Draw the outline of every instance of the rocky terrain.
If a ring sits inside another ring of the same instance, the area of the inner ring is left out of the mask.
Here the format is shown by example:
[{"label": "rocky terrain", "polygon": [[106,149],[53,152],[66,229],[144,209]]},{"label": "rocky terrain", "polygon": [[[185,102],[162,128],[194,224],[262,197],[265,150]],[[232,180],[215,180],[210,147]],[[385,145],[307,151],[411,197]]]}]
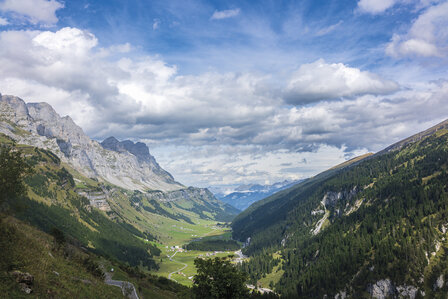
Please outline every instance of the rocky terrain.
[{"label": "rocky terrain", "polygon": [[30,145],[50,150],[62,160],[87,177],[110,183],[126,189],[143,191],[154,190],[169,191],[183,189],[183,185],[175,181],[173,177],[159,166],[152,155],[150,155],[148,147],[142,143],[134,143],[128,140],[121,142],[112,137],[104,140],[101,144],[89,138],[80,127],[76,125],[69,116],[60,117],[48,103],[26,103],[19,97],[0,95],[0,132],[11,137],[18,143]]}]

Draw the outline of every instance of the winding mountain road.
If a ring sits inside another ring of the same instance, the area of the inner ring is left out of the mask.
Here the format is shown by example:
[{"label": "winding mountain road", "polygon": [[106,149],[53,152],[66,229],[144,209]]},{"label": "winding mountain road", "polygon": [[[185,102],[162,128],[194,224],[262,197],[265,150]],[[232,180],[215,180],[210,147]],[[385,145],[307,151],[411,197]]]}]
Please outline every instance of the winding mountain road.
[{"label": "winding mountain road", "polygon": [[[116,286],[121,288],[124,295],[131,299],[139,299],[138,295],[134,286],[132,283],[125,281],[121,281],[113,280],[111,279],[112,275],[111,273],[107,272],[105,274],[105,283],[109,285]],[[131,290],[131,294],[127,294],[127,290]]]},{"label": "winding mountain road", "polygon": [[173,258],[176,254],[178,251],[176,251],[170,258],[169,256],[169,260],[183,265],[183,267],[176,270],[170,273],[168,276],[169,279],[174,281],[177,282],[174,278],[170,277],[177,272],[179,272],[185,269],[188,265],[184,263],[174,260],[173,259]]}]

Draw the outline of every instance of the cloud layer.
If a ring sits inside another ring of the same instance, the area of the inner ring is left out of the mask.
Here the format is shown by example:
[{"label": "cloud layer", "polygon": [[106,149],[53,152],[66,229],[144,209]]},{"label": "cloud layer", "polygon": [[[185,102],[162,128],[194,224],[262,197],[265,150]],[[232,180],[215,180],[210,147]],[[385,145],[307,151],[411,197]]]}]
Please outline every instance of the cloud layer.
[{"label": "cloud layer", "polygon": [[[448,90],[443,60],[446,55],[445,4],[434,4],[434,0],[420,1],[411,21],[383,34],[387,24],[372,35],[383,37],[373,47],[365,47],[365,37],[350,38],[356,31],[347,31],[355,20],[337,15],[324,21],[309,22],[286,15],[284,23],[276,24],[255,17],[248,7],[242,4],[241,9],[219,11],[212,7],[205,7],[202,17],[209,28],[199,32],[188,30],[180,17],[174,20],[162,15],[150,15],[144,37],[151,35],[163,37],[156,41],[173,40],[175,31],[183,37],[180,47],[192,40],[207,41],[205,45],[197,42],[191,47],[201,49],[195,53],[186,51],[178,61],[165,52],[159,56],[128,40],[112,41],[107,38],[107,44],[98,32],[69,27],[52,30],[44,29],[57,21],[58,1],[34,2],[54,5],[47,17],[26,15],[25,11],[2,10],[8,31],[0,31],[0,93],[17,95],[29,101],[48,101],[62,115],[69,114],[92,137],[99,139],[112,135],[147,142],[159,162],[183,183],[203,186],[241,182],[272,182],[288,178],[295,179],[312,175],[356,155],[381,149],[391,143],[426,128],[447,117],[445,109]],[[375,2],[368,11],[368,1],[357,2],[370,16],[358,13],[353,14],[356,22],[362,19],[379,20],[374,26],[381,26],[384,18],[391,17],[394,8],[417,7],[416,2],[404,1]],[[418,56],[431,57],[438,65],[438,72],[432,72],[430,60],[412,60]],[[202,68],[185,71],[185,60]],[[294,51],[300,44],[307,44],[307,51]],[[211,39],[219,40],[213,47],[208,43]],[[355,41],[362,45],[352,51]],[[384,56],[384,48],[391,56]],[[219,31],[207,31],[216,27]],[[237,16],[231,20],[218,21]]]},{"label": "cloud layer", "polygon": [[381,13],[390,8],[398,2],[400,2],[397,0],[360,0],[358,3],[358,7],[360,11],[368,13],[375,14]]},{"label": "cloud layer", "polygon": [[217,20],[229,18],[235,17],[240,14],[240,9],[238,8],[234,9],[232,9],[219,11],[215,11],[211,17],[212,20]]},{"label": "cloud layer", "polygon": [[438,57],[446,56],[448,49],[448,2],[445,2],[438,5],[430,7],[421,14],[419,16],[413,23],[408,32],[404,34],[394,34],[391,41],[387,46],[386,53],[394,57],[407,56],[418,56],[429,57],[433,56]]},{"label": "cloud layer", "polygon": [[51,25],[57,23],[58,19],[56,15],[56,11],[64,7],[63,4],[55,0],[5,0],[2,2],[0,2],[0,11],[10,13],[13,18],[22,19],[34,24],[40,23],[46,25]]},{"label": "cloud layer", "polygon": [[342,97],[351,97],[366,94],[388,94],[397,91],[399,88],[398,84],[392,81],[383,79],[376,75],[366,71],[361,71],[358,69],[349,67],[341,63],[333,64],[328,64],[322,59],[312,63],[302,65],[292,76],[288,84],[286,91],[286,99],[288,103],[295,104],[305,104],[325,100],[329,100]]},{"label": "cloud layer", "polygon": [[[329,113],[331,105],[308,113],[301,105],[345,97],[351,98],[365,94],[378,95],[388,94],[398,90],[398,84],[381,78],[377,75],[341,64],[328,64],[321,60],[300,66],[297,71],[293,72],[286,87],[276,86],[269,76],[250,73],[225,73],[209,72],[198,75],[180,76],[176,68],[155,57],[137,55],[133,58],[124,57],[122,52],[128,53],[132,47],[128,45],[99,48],[97,38],[91,33],[74,28],[63,28],[56,32],[42,31],[9,31],[0,33],[0,43],[4,45],[0,50],[0,87],[3,93],[7,92],[17,94],[33,100],[50,101],[61,114],[69,114],[90,134],[99,138],[114,134],[123,137],[130,134],[136,138],[146,139],[154,144],[165,143],[198,145],[215,144],[239,145],[248,143],[273,148],[287,148],[297,150],[308,148],[310,143],[331,143],[327,135],[340,129],[335,122],[324,121],[318,117],[336,119]],[[299,108],[284,107],[284,100]],[[341,147],[343,142],[339,141],[333,144]]]}]

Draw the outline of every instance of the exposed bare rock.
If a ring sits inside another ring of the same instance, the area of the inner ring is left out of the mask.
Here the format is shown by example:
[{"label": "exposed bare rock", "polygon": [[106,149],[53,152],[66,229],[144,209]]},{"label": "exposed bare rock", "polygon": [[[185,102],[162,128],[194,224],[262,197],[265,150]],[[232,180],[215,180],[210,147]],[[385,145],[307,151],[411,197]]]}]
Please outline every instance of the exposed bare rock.
[{"label": "exposed bare rock", "polygon": [[323,201],[326,206],[333,206],[340,200],[344,198],[345,199],[349,200],[354,197],[357,193],[358,191],[356,187],[352,189],[347,191],[333,192],[327,192],[324,197]]},{"label": "exposed bare rock", "polygon": [[417,295],[418,291],[418,288],[413,286],[412,286],[402,285],[404,286],[399,286],[396,288],[398,295],[400,298],[404,298],[415,299]]},{"label": "exposed bare rock", "polygon": [[182,189],[185,187],[174,180],[170,174],[161,168],[150,154],[146,144],[129,141],[120,142],[116,140],[118,146],[115,150],[112,146],[103,146],[99,143],[90,139],[79,126],[77,126],[69,116],[60,117],[48,103],[26,103],[18,97],[0,95],[0,132],[10,136],[19,143],[26,144],[50,150],[56,154],[63,161],[67,163],[87,177],[93,177],[116,185],[126,189],[143,191],[149,189],[153,190],[170,191]]},{"label": "exposed bare rock", "polygon": [[22,291],[28,294],[32,293],[32,287],[34,283],[34,278],[31,274],[24,272],[22,272],[17,270],[10,273],[15,279],[16,281],[20,286]]},{"label": "exposed bare rock", "polygon": [[381,299],[385,299],[395,294],[395,288],[389,278],[377,281],[375,284],[370,285],[367,290],[372,297],[372,298]]},{"label": "exposed bare rock", "polygon": [[164,202],[170,202],[185,199],[199,198],[208,200],[209,201],[217,201],[213,194],[207,189],[203,188],[196,188],[191,187],[183,189],[172,191],[164,192],[158,191],[154,191],[146,193],[145,195],[149,200],[153,199]]},{"label": "exposed bare rock", "polygon": [[347,292],[345,291],[340,291],[340,292],[336,294],[334,298],[337,299],[343,299],[347,298]]},{"label": "exposed bare rock", "polygon": [[444,281],[444,276],[445,275],[441,274],[436,281],[433,287],[434,291],[435,290],[443,288],[445,282]]},{"label": "exposed bare rock", "polygon": [[156,161],[154,157],[150,154],[149,149],[145,143],[139,142],[135,143],[129,140],[119,141],[113,136],[104,140],[101,144],[103,148],[118,152],[128,152],[132,154],[137,157],[140,162],[150,164],[153,172],[170,180],[174,181],[174,178],[166,171],[162,169]]}]

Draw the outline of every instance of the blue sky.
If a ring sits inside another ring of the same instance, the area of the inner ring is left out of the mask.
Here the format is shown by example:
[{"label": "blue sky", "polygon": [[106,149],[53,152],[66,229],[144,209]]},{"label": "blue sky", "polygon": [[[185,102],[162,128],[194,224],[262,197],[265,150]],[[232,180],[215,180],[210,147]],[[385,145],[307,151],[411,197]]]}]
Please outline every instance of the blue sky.
[{"label": "blue sky", "polygon": [[146,142],[158,161],[182,183],[198,186],[210,186],[250,183],[271,183],[285,179],[297,179],[310,176],[354,156],[370,151],[377,151],[391,143],[424,129],[448,117],[448,2],[440,0],[262,1],[117,1],[0,0],[0,93],[17,95],[28,101],[47,101],[62,115],[69,115],[93,138],[100,140],[109,136]]},{"label": "blue sky", "polygon": [[[66,1],[65,8],[56,12],[59,17],[58,27],[76,27],[85,29],[94,33],[104,46],[127,43],[137,46],[141,51],[160,55],[168,63],[178,65],[181,74],[194,74],[213,68],[222,71],[245,71],[252,70],[272,71],[281,68],[293,68],[305,63],[324,57],[328,60],[361,66],[368,69],[375,69],[380,63],[394,64],[382,54],[382,46],[390,41],[393,32],[399,32],[409,26],[409,21],[417,17],[419,13],[412,4],[401,5],[392,11],[387,11],[382,14],[368,14],[359,12],[356,1],[89,1]],[[235,16],[221,19],[211,19],[214,13],[225,10],[238,12]]]}]

